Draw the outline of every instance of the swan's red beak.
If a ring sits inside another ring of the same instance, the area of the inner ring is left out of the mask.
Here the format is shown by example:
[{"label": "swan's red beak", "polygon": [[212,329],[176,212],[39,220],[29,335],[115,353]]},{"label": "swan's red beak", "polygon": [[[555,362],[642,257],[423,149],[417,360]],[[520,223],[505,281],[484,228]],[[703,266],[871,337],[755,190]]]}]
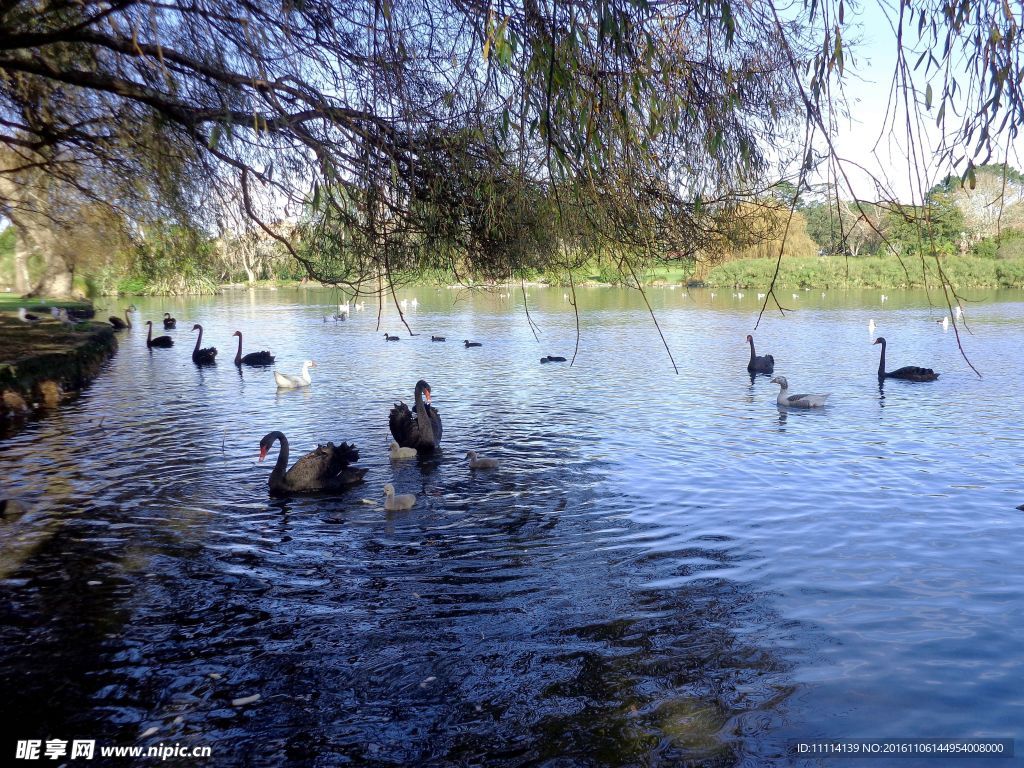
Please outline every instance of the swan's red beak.
[{"label": "swan's red beak", "polygon": [[431,393],[429,389],[424,390],[424,395],[426,403],[429,404],[431,403]]},{"label": "swan's red beak", "polygon": [[264,446],[261,446],[258,461],[261,462],[264,460],[268,452],[268,447]]}]

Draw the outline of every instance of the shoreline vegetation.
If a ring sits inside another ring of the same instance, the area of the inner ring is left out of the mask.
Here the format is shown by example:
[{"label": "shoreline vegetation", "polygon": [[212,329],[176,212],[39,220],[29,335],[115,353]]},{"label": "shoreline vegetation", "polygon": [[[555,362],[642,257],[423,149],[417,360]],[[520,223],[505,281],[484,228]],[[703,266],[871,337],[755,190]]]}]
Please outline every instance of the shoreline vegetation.
[{"label": "shoreline vegetation", "polygon": [[[715,289],[767,290],[779,265],[774,287],[779,290],[850,290],[867,289],[896,290],[934,287],[942,284],[935,259],[913,255],[900,260],[894,256],[784,256],[780,263],[773,257],[739,259],[722,262],[701,271],[691,262],[664,264],[636,271],[642,288],[678,286]],[[249,289],[336,288],[329,284],[290,275],[248,282],[204,280],[196,283],[182,282],[172,286],[166,283],[150,284],[133,279],[100,291],[86,281],[76,282],[79,294],[88,302],[105,298],[140,296],[194,296]],[[1024,257],[998,258],[969,254],[939,256],[943,274],[955,290],[984,289],[1024,289]],[[569,288],[568,274],[539,272],[512,280],[477,280],[455,285],[448,275],[426,272],[393,276],[396,291],[411,285],[443,285],[473,289],[515,290],[521,285]],[[574,270],[572,283],[579,288],[610,287],[638,288],[634,278],[620,274],[614,264],[596,261]],[[16,312],[20,305],[32,311],[48,311],[49,306],[73,306],[75,302],[20,297],[12,292],[0,293],[0,312]],[[377,294],[377,281],[365,284],[359,295],[369,297]],[[338,290],[351,298],[352,289],[345,287]],[[696,277],[703,271],[703,280]]]},{"label": "shoreline vegetation", "polygon": [[[865,289],[897,290],[931,287],[941,284],[934,258],[907,257],[901,261],[893,256],[871,256],[861,257],[821,256],[817,257],[783,257],[775,283],[777,290],[818,289],[824,290]],[[671,285],[714,288],[766,289],[771,282],[778,262],[774,257],[728,261],[710,268],[702,280],[696,278],[693,265],[674,264],[657,266],[637,273],[643,288]],[[1000,259],[969,255],[940,256],[943,273],[956,290],[990,288],[1024,289],[1024,258]],[[199,295],[231,290],[313,287],[333,288],[329,284],[290,278],[241,282],[211,283],[205,290],[175,294],[149,293],[119,293],[109,295]],[[632,278],[625,279],[612,267],[607,269],[598,264],[573,271],[573,282],[578,287],[637,287]],[[547,285],[554,287],[569,287],[566,274],[539,273],[522,279],[499,281],[479,281],[468,283],[467,288],[515,289],[522,283],[528,286]],[[395,287],[430,284],[447,285],[452,283],[439,274],[396,276]],[[363,296],[376,294],[376,285],[361,292]]]},{"label": "shoreline vegetation", "polygon": [[[37,323],[28,325],[8,311],[0,311],[0,439],[8,435],[34,416],[46,413],[78,395],[99,373],[108,359],[118,350],[118,344],[114,327],[102,322],[90,321],[67,325],[49,316]],[[8,310],[10,302],[0,299],[0,310]],[[38,306],[32,302],[32,308],[38,310]]]}]

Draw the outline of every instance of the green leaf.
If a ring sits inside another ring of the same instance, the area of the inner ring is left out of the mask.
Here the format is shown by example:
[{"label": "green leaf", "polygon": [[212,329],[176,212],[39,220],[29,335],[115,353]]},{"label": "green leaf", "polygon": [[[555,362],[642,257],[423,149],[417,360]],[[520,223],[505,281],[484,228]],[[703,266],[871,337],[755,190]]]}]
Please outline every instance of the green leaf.
[{"label": "green leaf", "polygon": [[931,109],[932,104],[933,92],[932,86],[929,82],[926,87],[925,98],[925,103],[926,109]]},{"label": "green leaf", "polygon": [[208,143],[209,150],[216,150],[220,138],[223,130],[221,124],[215,124],[211,132]]}]

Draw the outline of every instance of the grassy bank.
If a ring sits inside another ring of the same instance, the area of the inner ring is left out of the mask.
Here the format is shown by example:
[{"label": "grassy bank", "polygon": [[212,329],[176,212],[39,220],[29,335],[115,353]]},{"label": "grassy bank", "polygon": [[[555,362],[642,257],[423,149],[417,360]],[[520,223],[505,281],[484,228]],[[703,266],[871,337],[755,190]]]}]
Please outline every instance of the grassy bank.
[{"label": "grassy bank", "polygon": [[[88,322],[67,325],[49,316],[49,306],[83,308],[89,305],[78,302],[22,300],[18,296],[0,295],[0,437],[37,411],[55,407],[68,397],[75,395],[97,375],[103,364],[118,349],[114,330],[108,323]],[[16,316],[17,309],[23,306],[44,318],[36,324],[25,323]]]},{"label": "grassy bank", "polygon": [[[790,289],[807,288],[862,288],[895,289],[919,288],[938,285],[938,273],[934,258],[907,257],[902,264],[894,257],[867,257],[859,258],[821,257],[817,258],[783,258],[776,283],[777,287]],[[942,269],[949,281],[958,289],[979,288],[1024,288],[1024,259],[1003,260],[971,256],[949,256],[941,258]],[[776,267],[775,259],[752,259],[725,263],[711,269],[705,282],[708,287],[762,289],[769,284]]]}]

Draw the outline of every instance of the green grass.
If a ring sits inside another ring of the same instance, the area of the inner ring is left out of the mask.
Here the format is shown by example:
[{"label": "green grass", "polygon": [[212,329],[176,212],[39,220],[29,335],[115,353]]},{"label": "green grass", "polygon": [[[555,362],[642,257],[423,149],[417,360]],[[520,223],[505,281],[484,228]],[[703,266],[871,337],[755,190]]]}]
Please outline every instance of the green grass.
[{"label": "green grass", "polygon": [[[902,264],[894,256],[852,258],[831,257],[813,258],[783,258],[775,286],[785,289],[812,288],[867,288],[890,289],[920,288],[939,284],[938,270],[934,258],[905,257]],[[948,281],[958,288],[1024,288],[1024,259],[1003,260],[970,256],[950,256],[941,258],[942,269]],[[704,283],[710,287],[762,288],[770,284],[776,265],[775,259],[754,259],[727,262],[712,269]]]},{"label": "green grass", "polygon": [[20,307],[25,307],[30,313],[47,313],[51,307],[78,309],[86,309],[92,306],[87,302],[69,300],[38,298],[27,299],[13,293],[0,293],[0,312],[9,312],[16,313]]}]

